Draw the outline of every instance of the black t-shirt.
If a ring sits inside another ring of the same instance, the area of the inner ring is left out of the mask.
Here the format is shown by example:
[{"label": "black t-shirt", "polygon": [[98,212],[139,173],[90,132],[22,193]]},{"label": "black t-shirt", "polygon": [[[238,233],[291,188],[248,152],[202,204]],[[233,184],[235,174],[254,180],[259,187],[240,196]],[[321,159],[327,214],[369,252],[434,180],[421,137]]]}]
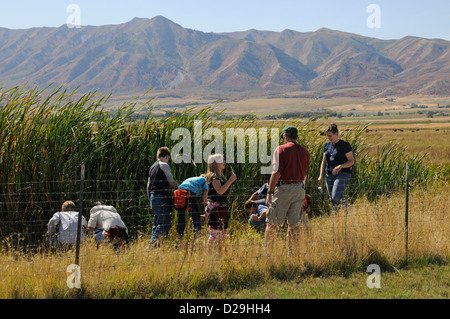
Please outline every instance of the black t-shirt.
[{"label": "black t-shirt", "polygon": [[162,162],[158,160],[150,167],[149,172],[149,178],[147,187],[148,191],[148,194],[155,193],[159,193],[163,194],[170,195],[169,189],[170,189],[168,180],[166,175],[162,168],[161,169]]},{"label": "black t-shirt", "polygon": [[[217,193],[212,183],[215,179],[213,179],[208,186],[208,200],[213,201],[211,202],[216,202],[222,205],[226,205],[227,203],[227,193],[228,191],[221,195]],[[216,178],[216,179],[220,181],[222,187],[226,182],[227,181]]]},{"label": "black t-shirt", "polygon": [[[324,147],[325,156],[326,160],[326,170],[327,174],[331,175],[334,168],[339,165],[346,163],[348,160],[345,154],[353,150],[350,143],[342,140],[340,140],[334,144],[331,142],[327,142]],[[342,168],[339,172],[346,172],[350,173],[352,168],[348,168]]]}]

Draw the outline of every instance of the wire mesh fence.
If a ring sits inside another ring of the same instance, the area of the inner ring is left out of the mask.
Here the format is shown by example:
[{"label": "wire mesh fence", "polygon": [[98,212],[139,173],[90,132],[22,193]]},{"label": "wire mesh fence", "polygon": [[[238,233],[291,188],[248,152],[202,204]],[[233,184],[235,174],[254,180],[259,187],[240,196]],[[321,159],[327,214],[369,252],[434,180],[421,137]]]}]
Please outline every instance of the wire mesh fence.
[{"label": "wire mesh fence", "polygon": [[[30,205],[30,211],[40,212],[42,217],[37,220],[2,220],[2,229],[9,223],[11,232],[2,232],[3,239],[12,247],[0,255],[0,267],[3,271],[2,284],[9,297],[31,296],[38,291],[46,291],[46,297],[67,295],[68,288],[88,287],[104,292],[105,296],[121,296],[113,292],[124,290],[124,297],[137,295],[146,297],[170,295],[175,296],[183,290],[200,291],[209,285],[220,288],[220,283],[241,284],[251,280],[264,280],[264,269],[277,278],[289,279],[308,268],[332,265],[337,268],[347,264],[366,265],[410,257],[432,255],[448,256],[450,244],[447,210],[448,190],[444,185],[411,192],[408,202],[408,224],[405,223],[406,190],[384,196],[375,202],[359,199],[340,207],[334,215],[331,209],[316,215],[308,214],[308,219],[303,219],[300,227],[294,254],[289,255],[288,230],[286,225],[278,227],[273,241],[266,243],[263,233],[253,230],[248,223],[249,214],[243,211],[243,203],[234,195],[229,195],[230,220],[228,237],[221,243],[210,247],[207,225],[203,223],[200,233],[194,234],[192,224],[188,223],[184,237],[178,238],[176,233],[177,211],[171,211],[171,227],[167,238],[157,247],[149,247],[152,219],[152,210],[142,190],[136,192],[126,200],[107,202],[117,207],[130,232],[130,239],[127,245],[117,250],[107,243],[97,245],[94,238],[88,236],[81,244],[77,263],[81,286],[73,285],[69,266],[74,265],[76,258],[75,246],[48,249],[43,239],[47,230],[48,217],[60,209],[61,202],[56,200],[50,203],[38,201],[37,207],[48,205],[54,209],[44,212]],[[330,201],[317,190],[310,189],[311,206],[325,205]],[[84,216],[89,219],[88,197],[97,198],[97,192],[85,192]],[[240,198],[248,198],[256,189],[248,187]],[[76,199],[79,194],[74,193],[67,198]],[[14,227],[20,228],[21,232],[14,231]],[[273,266],[278,264],[286,265],[281,267]]]},{"label": "wire mesh fence", "polygon": [[[153,213],[145,188],[146,180],[113,180],[85,180],[83,191],[79,190],[81,181],[50,181],[0,185],[4,192],[0,194],[0,234],[4,246],[24,251],[35,251],[47,248],[46,239],[49,221],[53,214],[61,210],[61,204],[68,199],[74,201],[81,210],[81,214],[89,221],[89,211],[94,201],[99,200],[115,207],[129,230],[129,245],[142,241],[148,241],[154,224]],[[414,195],[409,197],[409,187],[386,190],[381,188],[379,199],[375,201],[360,199],[349,200],[346,205],[341,205],[336,213],[332,211],[326,187],[321,193],[316,185],[310,188],[307,184],[306,191],[308,206],[301,224],[302,231],[307,232],[313,230],[315,243],[328,242],[329,238],[320,235],[334,232],[332,241],[343,241],[347,243],[364,242],[366,246],[372,241],[380,240],[380,234],[392,236],[391,241],[403,241],[407,253],[408,245],[433,244],[448,248],[448,224],[446,220],[447,192],[445,185],[432,187],[432,192],[439,199]],[[249,225],[250,214],[244,209],[244,202],[267,181],[239,180],[235,182],[238,193],[230,191],[227,195],[230,220],[229,231],[230,245],[236,244],[232,237],[240,238],[245,234],[250,235],[252,245],[264,246],[263,232],[258,232]],[[178,215],[176,210],[172,208],[168,235],[160,251],[181,245],[180,241],[194,243],[191,215],[187,213],[187,230],[181,239],[176,232]],[[202,231],[194,236],[196,246],[207,245],[208,233],[207,226],[202,219]],[[276,231],[284,237],[288,231],[285,224]],[[427,195],[431,191],[424,187],[423,194]],[[88,242],[93,234],[86,233]],[[40,191],[42,185],[45,185],[45,191]]]}]

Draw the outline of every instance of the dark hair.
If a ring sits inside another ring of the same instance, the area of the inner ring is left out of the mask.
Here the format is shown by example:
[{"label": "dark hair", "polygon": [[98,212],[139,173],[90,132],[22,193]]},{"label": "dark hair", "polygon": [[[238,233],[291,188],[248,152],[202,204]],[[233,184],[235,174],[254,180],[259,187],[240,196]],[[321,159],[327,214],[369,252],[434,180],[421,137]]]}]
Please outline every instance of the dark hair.
[{"label": "dark hair", "polygon": [[338,128],[337,124],[333,123],[329,125],[325,131],[327,133],[329,132],[334,133],[338,133]]},{"label": "dark hair", "polygon": [[285,133],[287,137],[291,139],[296,140],[298,139],[298,134],[292,133],[286,132],[288,133]]},{"label": "dark hair", "polygon": [[248,200],[245,204],[244,207],[246,210],[251,208],[252,207],[258,207],[257,203],[256,202],[252,200]]},{"label": "dark hair", "polygon": [[284,128],[282,132],[282,136],[284,134],[289,138],[296,140],[298,137],[298,131],[296,127],[292,126],[288,126]]},{"label": "dark hair", "polygon": [[168,147],[162,147],[157,150],[157,157],[158,159],[163,157],[170,156],[170,151]]}]

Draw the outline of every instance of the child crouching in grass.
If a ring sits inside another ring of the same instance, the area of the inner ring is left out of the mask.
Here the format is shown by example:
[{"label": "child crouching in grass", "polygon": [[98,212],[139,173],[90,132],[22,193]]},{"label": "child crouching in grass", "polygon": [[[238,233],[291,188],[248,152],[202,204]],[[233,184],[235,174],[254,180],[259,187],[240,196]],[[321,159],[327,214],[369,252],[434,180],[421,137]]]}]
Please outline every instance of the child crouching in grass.
[{"label": "child crouching in grass", "polygon": [[[202,224],[201,217],[201,213],[207,204],[207,199],[208,187],[204,176],[200,176],[198,177],[192,177],[185,180],[179,185],[178,190],[174,192],[175,206],[178,212],[177,227],[178,238],[182,238],[186,227],[186,213],[189,212],[192,219],[192,223],[194,232],[194,235],[198,235],[201,231]],[[180,204],[184,204],[184,207],[177,207],[178,201],[180,201]]]},{"label": "child crouching in grass", "polygon": [[264,233],[266,226],[266,213],[268,208],[267,206],[262,204],[258,204],[258,202],[253,200],[249,200],[245,203],[244,207],[246,211],[250,214],[250,217],[248,222],[252,228],[261,233]]}]

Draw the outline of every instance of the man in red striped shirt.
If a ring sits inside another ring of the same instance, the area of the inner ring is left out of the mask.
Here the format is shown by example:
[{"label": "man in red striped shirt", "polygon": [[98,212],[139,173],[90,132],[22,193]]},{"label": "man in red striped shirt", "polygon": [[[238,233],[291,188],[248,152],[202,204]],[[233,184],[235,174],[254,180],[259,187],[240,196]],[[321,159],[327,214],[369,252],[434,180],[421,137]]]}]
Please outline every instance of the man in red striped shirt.
[{"label": "man in red striped shirt", "polygon": [[266,247],[269,251],[268,243],[273,241],[273,235],[277,226],[282,226],[287,219],[288,227],[288,240],[289,252],[292,252],[293,246],[298,240],[299,225],[301,218],[302,207],[305,196],[305,184],[307,171],[310,160],[310,155],[306,148],[297,143],[298,131],[296,127],[288,126],[282,130],[282,136],[284,140],[284,144],[277,147],[274,153],[272,174],[269,183],[267,198],[267,202],[269,206],[266,217],[267,224],[265,233]]}]

